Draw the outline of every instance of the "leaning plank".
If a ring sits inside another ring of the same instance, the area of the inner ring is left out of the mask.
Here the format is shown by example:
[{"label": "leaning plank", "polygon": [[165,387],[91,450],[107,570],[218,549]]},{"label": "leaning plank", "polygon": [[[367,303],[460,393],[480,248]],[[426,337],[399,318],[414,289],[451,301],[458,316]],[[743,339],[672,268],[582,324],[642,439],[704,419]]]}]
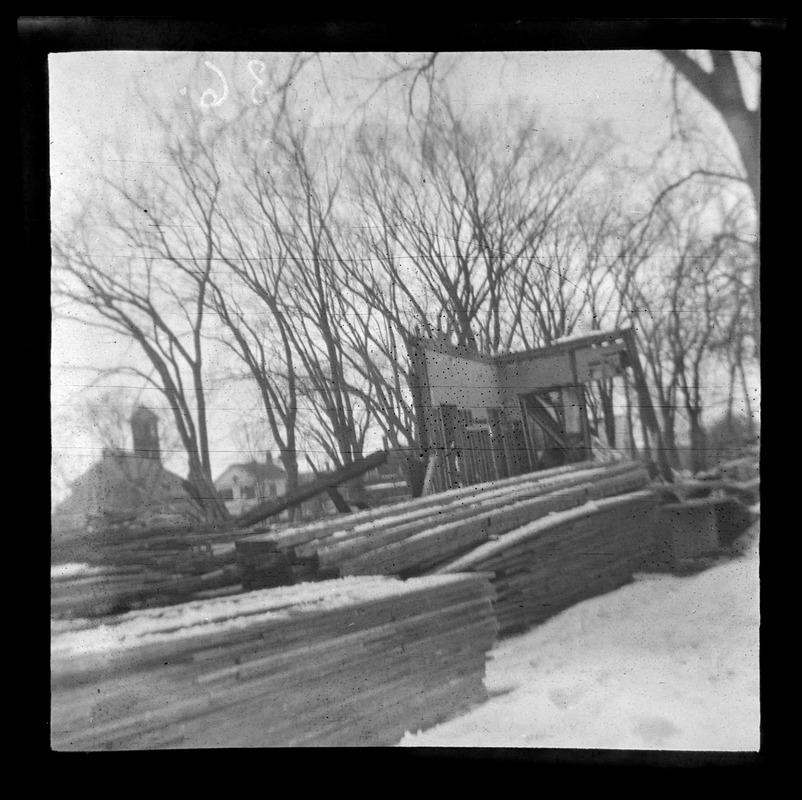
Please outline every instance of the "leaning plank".
[{"label": "leaning plank", "polygon": [[451,562],[433,571],[433,574],[450,574],[468,571],[490,559],[493,555],[500,554],[511,547],[558,526],[562,524],[591,518],[601,510],[613,509],[631,503],[632,499],[653,498],[653,492],[649,490],[628,495],[589,502],[582,506],[545,519],[540,519],[513,532],[496,542],[489,542],[460,559]]},{"label": "leaning plank", "polygon": [[365,473],[382,465],[387,459],[387,451],[379,451],[331,472],[322,474],[317,478],[309,483],[281,497],[267,501],[246,512],[235,519],[234,526],[238,528],[245,528],[277,514],[291,507],[296,506],[330,489],[360,476]]},{"label": "leaning plank", "polygon": [[[621,467],[595,470],[564,477],[557,483],[553,482],[533,481],[503,492],[490,492],[473,497],[461,498],[437,508],[434,512],[429,510],[421,518],[416,515],[391,518],[354,529],[345,540],[313,542],[298,551],[302,555],[317,554],[321,564],[334,564],[403,540],[431,529],[510,507],[520,507],[520,503],[530,498],[553,497],[576,486],[580,494],[591,492],[594,485],[608,485],[611,478],[623,475],[634,476],[635,485],[643,486],[647,479],[645,471],[637,465],[628,464]],[[626,487],[633,484],[619,481],[616,486]]]},{"label": "leaning plank", "polygon": [[435,509],[462,497],[474,497],[484,492],[511,488],[522,483],[533,482],[544,482],[564,474],[600,468],[599,464],[592,460],[579,463],[472,486],[457,488],[433,495],[382,507],[289,528],[279,532],[263,533],[255,534],[237,542],[238,551],[241,545],[257,541],[265,541],[279,543],[284,547],[292,547],[342,531],[347,531],[361,524],[392,517],[396,517],[424,510]]},{"label": "leaning plank", "polygon": [[[443,562],[456,554],[491,538],[499,537],[532,521],[581,505],[589,499],[603,497],[609,493],[619,493],[627,488],[641,488],[647,481],[646,471],[638,470],[630,476],[630,480],[622,482],[619,478],[562,489],[526,500],[495,504],[486,508],[479,506],[470,517],[430,528],[400,541],[373,549],[366,547],[363,555],[346,559],[341,565],[341,574],[397,574],[425,568],[430,564]],[[321,562],[325,553],[321,553]]]}]

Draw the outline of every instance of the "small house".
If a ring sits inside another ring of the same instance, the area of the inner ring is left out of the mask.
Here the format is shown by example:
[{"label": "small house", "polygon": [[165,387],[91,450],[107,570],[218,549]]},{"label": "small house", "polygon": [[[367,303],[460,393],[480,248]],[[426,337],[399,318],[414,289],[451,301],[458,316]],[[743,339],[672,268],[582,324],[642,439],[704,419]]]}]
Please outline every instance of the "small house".
[{"label": "small house", "polygon": [[266,452],[264,464],[254,460],[244,463],[231,464],[215,481],[215,486],[230,513],[237,515],[249,510],[263,501],[284,494],[286,489],[286,473],[282,468],[275,464],[271,452]]}]

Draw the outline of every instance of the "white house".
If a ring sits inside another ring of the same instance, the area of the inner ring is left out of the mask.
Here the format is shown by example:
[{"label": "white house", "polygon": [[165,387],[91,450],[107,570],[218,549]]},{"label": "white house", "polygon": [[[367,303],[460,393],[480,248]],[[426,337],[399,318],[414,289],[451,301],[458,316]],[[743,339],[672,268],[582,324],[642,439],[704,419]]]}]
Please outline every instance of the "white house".
[{"label": "white house", "polygon": [[237,515],[252,508],[264,500],[284,494],[286,487],[286,472],[273,462],[272,454],[268,452],[264,463],[254,461],[230,465],[215,481],[215,487],[224,501],[230,513]]}]

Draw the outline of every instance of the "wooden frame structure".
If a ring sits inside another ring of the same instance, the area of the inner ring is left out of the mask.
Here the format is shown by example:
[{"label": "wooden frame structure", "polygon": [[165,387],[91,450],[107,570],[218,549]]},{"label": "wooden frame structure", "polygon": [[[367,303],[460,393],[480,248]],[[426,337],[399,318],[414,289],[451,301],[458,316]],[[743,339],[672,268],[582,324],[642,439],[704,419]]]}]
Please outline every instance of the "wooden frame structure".
[{"label": "wooden frame structure", "polygon": [[586,387],[593,381],[625,374],[637,392],[647,450],[654,450],[654,457],[668,480],[672,478],[631,329],[616,329],[556,343],[552,346],[494,357],[482,356],[444,341],[417,337],[410,343],[411,385],[423,453],[428,459],[429,484],[435,492],[499,479],[591,458],[591,431],[587,413]]}]

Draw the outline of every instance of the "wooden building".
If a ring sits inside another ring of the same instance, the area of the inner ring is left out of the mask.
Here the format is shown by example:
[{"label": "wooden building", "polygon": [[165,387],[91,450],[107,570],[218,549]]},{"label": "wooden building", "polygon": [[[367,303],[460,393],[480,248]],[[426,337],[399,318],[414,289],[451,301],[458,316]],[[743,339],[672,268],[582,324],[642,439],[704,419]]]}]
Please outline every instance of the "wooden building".
[{"label": "wooden building", "polygon": [[592,440],[587,405],[587,387],[593,381],[623,376],[626,372],[638,396],[638,406],[659,458],[661,452],[659,431],[630,329],[619,329],[558,342],[543,348],[493,357],[481,356],[441,340],[418,338],[411,343],[412,387],[423,451],[429,459],[428,472],[435,492],[581,461],[592,456]]},{"label": "wooden building", "polygon": [[108,448],[103,451],[101,459],[70,484],[70,495],[55,509],[52,519],[52,532],[56,541],[89,535],[95,529],[101,529],[111,524],[156,518],[191,519],[199,513],[199,507],[192,497],[191,488],[187,481],[164,467],[161,461],[157,416],[147,408],[139,407],[134,410],[130,421],[133,439],[133,451]]},{"label": "wooden building", "polygon": [[214,485],[230,512],[235,515],[240,514],[254,507],[265,500],[283,495],[286,489],[286,472],[274,462],[271,452],[266,452],[264,464],[253,460],[246,463],[231,464],[215,481]]}]

